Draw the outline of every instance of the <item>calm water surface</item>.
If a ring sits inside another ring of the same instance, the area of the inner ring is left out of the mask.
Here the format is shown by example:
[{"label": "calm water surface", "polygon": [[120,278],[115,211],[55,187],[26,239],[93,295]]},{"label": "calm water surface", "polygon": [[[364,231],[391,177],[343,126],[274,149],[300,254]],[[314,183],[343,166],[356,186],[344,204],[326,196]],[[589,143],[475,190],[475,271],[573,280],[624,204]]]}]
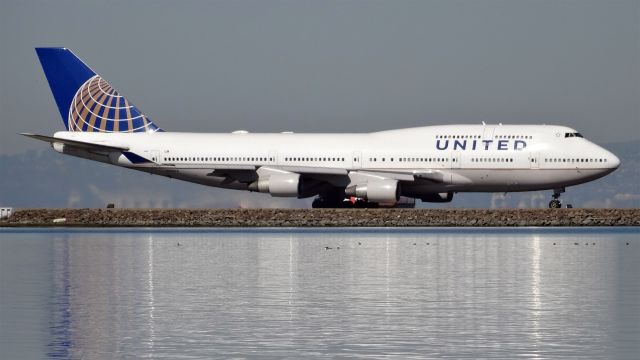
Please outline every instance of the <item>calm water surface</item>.
[{"label": "calm water surface", "polygon": [[78,358],[95,359],[116,358],[363,358],[607,358],[640,359],[640,241],[638,228],[529,229],[270,229],[76,230],[0,230],[0,359]]}]

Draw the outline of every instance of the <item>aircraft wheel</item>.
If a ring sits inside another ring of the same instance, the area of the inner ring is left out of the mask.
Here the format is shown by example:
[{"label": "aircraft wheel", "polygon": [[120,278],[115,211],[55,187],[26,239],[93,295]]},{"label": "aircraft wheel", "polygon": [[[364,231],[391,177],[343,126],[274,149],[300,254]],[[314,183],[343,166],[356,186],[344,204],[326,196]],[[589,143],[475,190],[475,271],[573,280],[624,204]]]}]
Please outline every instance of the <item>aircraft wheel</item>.
[{"label": "aircraft wheel", "polygon": [[561,208],[561,202],[557,199],[552,199],[549,204],[549,208],[555,209],[556,208]]},{"label": "aircraft wheel", "polygon": [[329,208],[331,207],[329,203],[322,198],[316,198],[312,203],[312,208]]}]

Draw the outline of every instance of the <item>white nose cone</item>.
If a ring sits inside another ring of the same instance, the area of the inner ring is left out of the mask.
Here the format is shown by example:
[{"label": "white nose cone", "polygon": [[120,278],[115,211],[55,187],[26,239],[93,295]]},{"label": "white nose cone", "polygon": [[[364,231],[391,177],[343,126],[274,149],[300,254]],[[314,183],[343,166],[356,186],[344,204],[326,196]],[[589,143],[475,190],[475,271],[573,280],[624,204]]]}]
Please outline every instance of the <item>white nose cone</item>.
[{"label": "white nose cone", "polygon": [[600,153],[603,158],[605,159],[604,168],[608,170],[608,172],[611,172],[615,170],[620,166],[621,162],[619,158],[614,154],[606,149],[600,147],[601,151]]},{"label": "white nose cone", "polygon": [[621,162],[619,158],[615,155],[611,153],[609,159],[609,164],[611,168],[616,169],[620,166]]}]

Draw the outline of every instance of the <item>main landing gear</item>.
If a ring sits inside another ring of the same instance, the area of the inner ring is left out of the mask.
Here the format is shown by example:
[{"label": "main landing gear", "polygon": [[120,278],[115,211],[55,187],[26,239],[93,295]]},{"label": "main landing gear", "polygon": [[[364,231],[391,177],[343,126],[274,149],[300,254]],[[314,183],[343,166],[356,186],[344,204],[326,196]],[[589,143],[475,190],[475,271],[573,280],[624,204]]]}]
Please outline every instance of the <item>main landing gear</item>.
[{"label": "main landing gear", "polygon": [[552,199],[549,203],[549,208],[555,209],[556,208],[561,208],[562,204],[559,198],[560,198],[561,193],[565,192],[565,191],[564,187],[560,189],[554,189],[554,192],[552,196]]}]

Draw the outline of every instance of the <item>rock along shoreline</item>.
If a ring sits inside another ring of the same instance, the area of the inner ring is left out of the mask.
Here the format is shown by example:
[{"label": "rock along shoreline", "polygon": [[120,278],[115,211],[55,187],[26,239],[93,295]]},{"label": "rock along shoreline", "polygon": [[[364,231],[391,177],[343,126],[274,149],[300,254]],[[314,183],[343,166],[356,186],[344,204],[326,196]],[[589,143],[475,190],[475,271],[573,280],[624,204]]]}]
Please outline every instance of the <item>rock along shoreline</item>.
[{"label": "rock along shoreline", "polygon": [[477,209],[18,209],[9,220],[0,220],[0,227],[518,227],[541,226],[545,227],[582,226],[640,226],[640,209],[501,209],[497,210]]}]

